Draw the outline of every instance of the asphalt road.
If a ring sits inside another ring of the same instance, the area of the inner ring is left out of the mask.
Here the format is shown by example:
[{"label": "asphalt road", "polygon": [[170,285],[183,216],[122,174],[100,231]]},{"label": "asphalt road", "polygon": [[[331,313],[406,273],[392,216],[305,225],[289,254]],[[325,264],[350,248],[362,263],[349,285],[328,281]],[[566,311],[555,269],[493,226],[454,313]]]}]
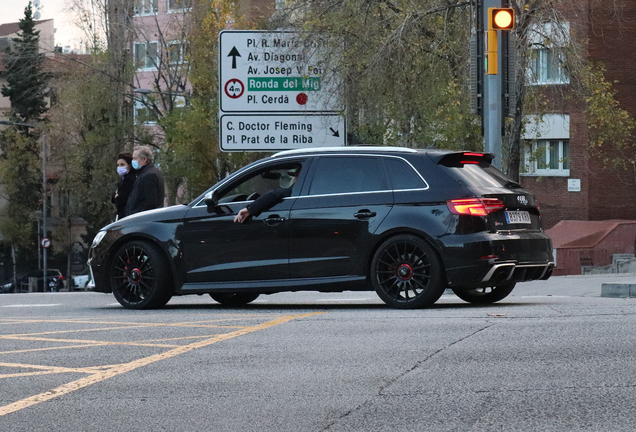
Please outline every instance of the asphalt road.
[{"label": "asphalt road", "polygon": [[601,282],[636,280],[636,275],[564,277],[519,285],[512,295],[496,305],[473,306],[447,294],[432,309],[400,311],[387,308],[373,293],[289,293],[260,297],[252,306],[238,309],[223,308],[206,296],[175,297],[164,310],[134,311],[122,309],[111,295],[92,293],[0,294],[0,431],[490,431],[633,431],[636,414],[636,299],[600,298]]}]

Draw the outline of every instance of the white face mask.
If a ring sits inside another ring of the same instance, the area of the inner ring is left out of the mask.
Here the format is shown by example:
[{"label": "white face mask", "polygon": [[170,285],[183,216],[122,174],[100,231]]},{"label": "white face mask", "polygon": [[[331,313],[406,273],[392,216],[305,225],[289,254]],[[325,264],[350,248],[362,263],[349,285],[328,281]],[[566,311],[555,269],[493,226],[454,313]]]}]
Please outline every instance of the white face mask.
[{"label": "white face mask", "polygon": [[128,168],[124,167],[117,167],[117,173],[121,176],[123,176],[128,173]]},{"label": "white face mask", "polygon": [[279,181],[279,186],[282,188],[288,188],[292,185],[293,181],[293,177],[292,177],[285,173],[282,173],[280,178]]}]

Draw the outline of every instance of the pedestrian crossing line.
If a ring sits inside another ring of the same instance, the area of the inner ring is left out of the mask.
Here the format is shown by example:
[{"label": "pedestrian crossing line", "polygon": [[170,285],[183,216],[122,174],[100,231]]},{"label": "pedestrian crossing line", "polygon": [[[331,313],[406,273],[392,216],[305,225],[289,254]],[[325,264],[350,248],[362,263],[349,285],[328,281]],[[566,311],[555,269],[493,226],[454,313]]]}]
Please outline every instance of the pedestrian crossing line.
[{"label": "pedestrian crossing line", "polygon": [[[154,363],[181,355],[197,349],[209,346],[213,344],[266,329],[298,319],[321,314],[326,312],[316,312],[298,315],[286,315],[267,322],[245,327],[234,331],[215,335],[209,338],[186,345],[182,345],[164,352],[146,357],[126,363],[116,365],[95,371],[88,367],[90,375],[57,387],[53,389],[21,400],[4,406],[0,406],[0,417],[38,404],[98,383],[108,379]],[[65,369],[76,373],[85,368],[65,368],[30,365],[23,365],[19,367],[26,368],[30,366],[55,371]]]}]

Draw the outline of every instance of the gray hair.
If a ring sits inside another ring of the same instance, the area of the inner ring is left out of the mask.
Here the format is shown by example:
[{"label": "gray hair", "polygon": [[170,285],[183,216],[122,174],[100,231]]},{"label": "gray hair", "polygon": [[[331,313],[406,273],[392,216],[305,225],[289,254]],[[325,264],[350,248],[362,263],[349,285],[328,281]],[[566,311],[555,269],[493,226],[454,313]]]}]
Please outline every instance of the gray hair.
[{"label": "gray hair", "polygon": [[154,162],[153,161],[154,156],[152,151],[150,147],[148,146],[139,146],[135,148],[135,150],[138,154],[141,157],[145,157],[148,161],[150,163]]}]

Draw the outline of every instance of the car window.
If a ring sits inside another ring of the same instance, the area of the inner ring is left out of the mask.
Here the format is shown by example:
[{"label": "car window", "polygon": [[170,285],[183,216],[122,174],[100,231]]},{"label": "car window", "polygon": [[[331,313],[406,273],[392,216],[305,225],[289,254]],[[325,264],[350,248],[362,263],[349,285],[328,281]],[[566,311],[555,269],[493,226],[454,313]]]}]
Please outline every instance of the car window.
[{"label": "car window", "polygon": [[388,176],[392,184],[394,190],[413,189],[417,189],[426,188],[426,185],[418,173],[405,161],[401,159],[391,157],[385,159],[385,164]]},{"label": "car window", "polygon": [[309,191],[309,195],[313,195],[347,193],[377,191],[387,190],[387,187],[380,158],[374,157],[364,157],[366,156],[351,157],[325,156],[318,159]]},{"label": "car window", "polygon": [[229,185],[229,189],[222,190],[219,199],[219,203],[237,202],[251,200],[255,199],[259,196],[273,189],[290,187],[293,183],[295,177],[297,177],[301,169],[300,163],[272,166],[258,170],[241,179],[236,183]]},{"label": "car window", "polygon": [[503,173],[491,165],[482,166],[477,164],[466,164],[459,167],[448,168],[451,173],[458,179],[468,186],[483,187],[496,187],[517,188],[521,186],[508,177]]}]

